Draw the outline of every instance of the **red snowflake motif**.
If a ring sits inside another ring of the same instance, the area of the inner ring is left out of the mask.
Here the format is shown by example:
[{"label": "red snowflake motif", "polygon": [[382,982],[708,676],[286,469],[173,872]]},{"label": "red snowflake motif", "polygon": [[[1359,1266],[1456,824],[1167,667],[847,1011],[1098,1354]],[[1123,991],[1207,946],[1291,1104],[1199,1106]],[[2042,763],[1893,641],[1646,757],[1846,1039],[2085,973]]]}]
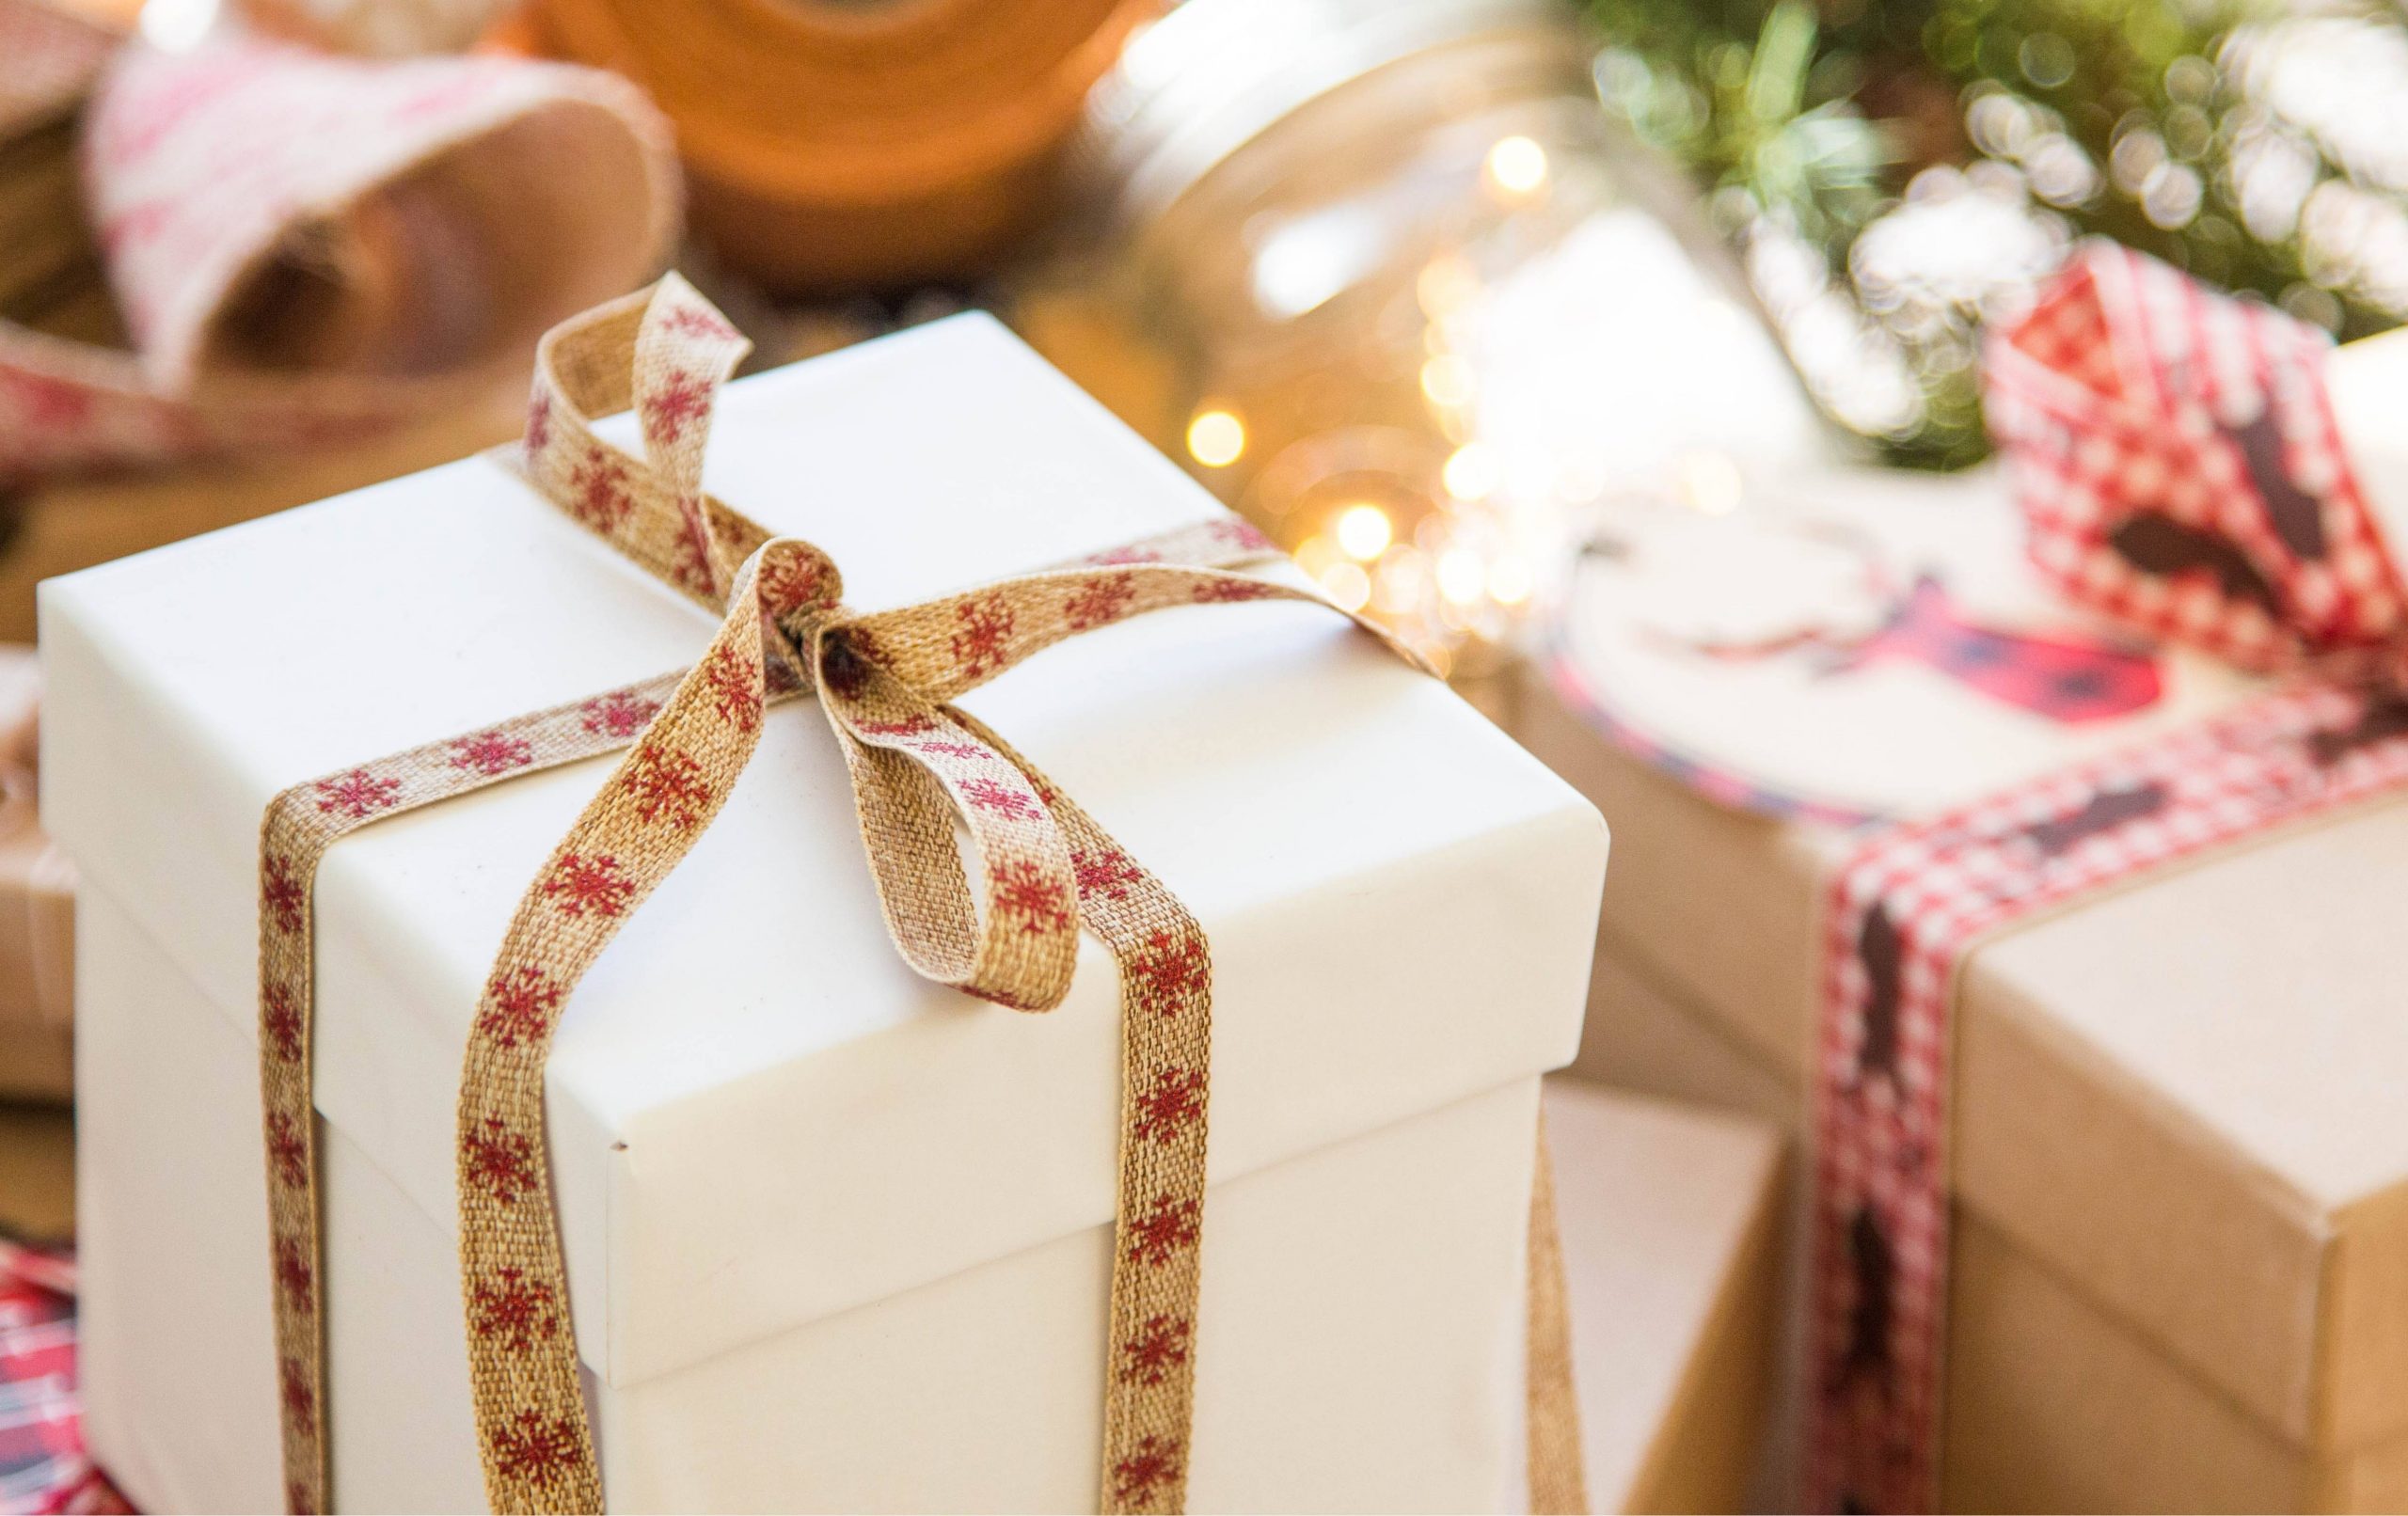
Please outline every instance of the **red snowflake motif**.
[{"label": "red snowflake motif", "polygon": [[580,707],[583,729],[590,734],[620,737],[631,736],[642,730],[660,711],[659,702],[639,697],[628,691],[617,691],[587,702]]},{"label": "red snowflake motif", "polygon": [[1039,866],[1032,861],[1019,860],[1003,864],[990,876],[990,908],[1003,916],[1022,922],[1023,931],[1032,934],[1069,928],[1071,921],[1070,906],[1059,882],[1047,879]]},{"label": "red snowflake motif", "polygon": [[1203,992],[1210,984],[1210,964],[1206,946],[1201,937],[1192,931],[1174,932],[1166,929],[1151,933],[1145,948],[1127,964],[1127,971],[1139,1003],[1164,1017],[1176,1016],[1186,1000]]},{"label": "red snowflake motif", "polygon": [[1133,1130],[1140,1140],[1167,1143],[1177,1138],[1190,1123],[1204,1115],[1208,1082],[1200,1072],[1175,1066],[1157,1071],[1152,1088],[1137,1096]]},{"label": "red snowflake motif", "polygon": [[1272,543],[1268,536],[1250,524],[1231,517],[1224,517],[1210,522],[1208,529],[1214,538],[1234,547],[1248,550],[1270,549]]},{"label": "red snowflake motif", "polygon": [[558,866],[544,883],[545,895],[561,897],[558,903],[562,915],[584,916],[589,910],[597,917],[616,918],[622,915],[635,888],[634,880],[624,874],[616,858],[603,853],[588,858],[573,853],[563,854]]},{"label": "red snowflake motif", "polygon": [[1280,592],[1280,587],[1263,581],[1243,578],[1217,578],[1197,584],[1192,592],[1192,600],[1199,604],[1246,602],[1271,597]]},{"label": "red snowflake motif", "polygon": [[525,1282],[521,1269],[508,1267],[499,1270],[490,1282],[479,1281],[472,1293],[473,1330],[480,1339],[493,1341],[511,1352],[527,1352],[537,1340],[549,1340],[557,1334],[560,1323],[549,1285]]},{"label": "red snowflake motif", "polygon": [[1117,848],[1096,852],[1074,848],[1071,861],[1082,895],[1098,895],[1119,901],[1128,897],[1128,888],[1143,876],[1126,854]]},{"label": "red snowflake motif", "polygon": [[562,990],[543,969],[530,964],[495,978],[488,987],[488,1007],[478,1017],[475,1029],[504,1050],[539,1046],[551,1030],[562,999]]},{"label": "red snowflake motif", "polygon": [[705,339],[726,340],[739,335],[732,325],[714,313],[697,307],[686,306],[673,310],[661,320],[663,329]]},{"label": "red snowflake motif", "polygon": [[714,707],[721,718],[747,734],[758,730],[763,713],[764,698],[758,668],[733,644],[724,642],[715,645],[705,666],[705,675],[714,699]]},{"label": "red snowflake motif", "polygon": [[1122,546],[1091,555],[1082,561],[1098,566],[1109,566],[1161,562],[1161,554],[1156,550],[1128,546]]},{"label": "red snowflake motif", "polygon": [[867,721],[859,723],[857,730],[866,735],[896,737],[910,737],[933,732],[937,729],[934,721],[927,716],[915,714],[899,720],[890,721]]},{"label": "red snowflake motif", "polygon": [[314,1271],[299,1239],[279,1237],[275,1242],[273,1270],[277,1287],[293,1309],[305,1315],[314,1310]]},{"label": "red snowflake motif", "polygon": [[304,1364],[299,1358],[283,1359],[280,1367],[280,1397],[286,1420],[306,1435],[314,1435],[316,1430],[316,1398]]},{"label": "red snowflake motif", "polygon": [[647,822],[663,822],[684,832],[694,829],[713,794],[699,764],[687,753],[648,742],[638,748],[625,780],[625,788],[638,797],[637,814]]},{"label": "red snowflake motif", "polygon": [[320,797],[318,809],[323,813],[337,813],[357,819],[389,809],[398,803],[401,782],[394,779],[372,777],[363,766],[333,780],[320,780],[314,786]]},{"label": "red snowflake motif", "polygon": [[277,1057],[284,1062],[296,1062],[302,1056],[300,1014],[292,992],[284,984],[270,984],[264,988],[261,1025]]},{"label": "red snowflake motif", "polygon": [[493,777],[525,766],[532,762],[532,746],[527,741],[511,737],[498,729],[452,741],[450,766]]},{"label": "red snowflake motif", "polygon": [[1161,1266],[1179,1251],[1194,1246],[1199,1237],[1200,1208],[1198,1202],[1176,1200],[1166,1192],[1156,1198],[1146,1214],[1135,1219],[1130,1225],[1128,1258],[1153,1266]]},{"label": "red snowflake motif", "polygon": [[613,530],[633,507],[633,496],[627,487],[626,465],[617,455],[602,448],[589,445],[586,456],[570,472],[569,486],[572,493],[572,513],[595,530],[606,534]]},{"label": "red snowflake motif", "polygon": [[1157,1314],[1148,1319],[1137,1334],[1122,1344],[1126,1361],[1118,1372],[1122,1383],[1162,1384],[1173,1369],[1188,1362],[1192,1334],[1191,1322],[1166,1314]]},{"label": "red snowflake motif", "polygon": [[279,1180],[287,1186],[299,1187],[307,1178],[307,1151],[296,1123],[290,1115],[278,1113],[269,1116],[267,1137],[268,1156]]},{"label": "red snowflake motif", "polygon": [[762,604],[773,619],[783,620],[798,611],[823,604],[825,592],[822,563],[809,553],[794,552],[772,557],[763,569],[756,591]]},{"label": "red snowflake motif", "polygon": [[642,412],[647,434],[667,444],[680,440],[688,424],[704,417],[709,409],[713,387],[694,374],[680,372],[670,375],[642,400]]},{"label": "red snowflake motif", "polygon": [[997,592],[959,605],[956,611],[963,629],[950,638],[952,655],[962,664],[964,673],[973,677],[1000,670],[1004,666],[1007,641],[1015,627],[1015,616],[1004,595]]},{"label": "red snowflake motif", "polygon": [[1020,787],[990,779],[975,778],[962,782],[961,793],[974,808],[997,813],[1010,820],[1034,819],[1041,813],[1034,796]]},{"label": "red snowflake motif", "polygon": [[1142,1506],[1153,1498],[1158,1491],[1177,1489],[1182,1477],[1180,1442],[1149,1434],[1141,1438],[1131,1456],[1117,1461],[1112,1472],[1117,1501],[1123,1507]]},{"label": "red snowflake motif", "polygon": [[512,1206],[534,1186],[531,1140],[524,1134],[511,1131],[499,1117],[488,1117],[464,1140],[462,1155],[463,1177],[482,1187],[501,1205]]},{"label": "red snowflake motif", "polygon": [[517,1413],[513,1426],[495,1432],[491,1445],[495,1468],[505,1478],[544,1491],[564,1478],[580,1457],[576,1425],[567,1415],[548,1416],[531,1410]]},{"label": "red snowflake motif", "polygon": [[550,420],[553,397],[547,381],[539,377],[534,392],[531,398],[524,437],[526,450],[531,457],[542,453],[548,445],[550,438]]},{"label": "red snowflake motif", "polygon": [[1127,614],[1135,596],[1134,576],[1126,572],[1097,576],[1084,581],[1081,587],[1065,604],[1064,614],[1072,629],[1085,630],[1117,621]]},{"label": "red snowflake motif", "polygon": [[271,856],[267,861],[263,876],[262,901],[269,918],[278,929],[290,933],[300,929],[306,897],[305,888],[285,858]]},{"label": "red snowflake motif", "polygon": [[939,739],[913,743],[914,750],[924,753],[943,755],[964,760],[983,759],[991,756],[990,750],[972,743]]}]

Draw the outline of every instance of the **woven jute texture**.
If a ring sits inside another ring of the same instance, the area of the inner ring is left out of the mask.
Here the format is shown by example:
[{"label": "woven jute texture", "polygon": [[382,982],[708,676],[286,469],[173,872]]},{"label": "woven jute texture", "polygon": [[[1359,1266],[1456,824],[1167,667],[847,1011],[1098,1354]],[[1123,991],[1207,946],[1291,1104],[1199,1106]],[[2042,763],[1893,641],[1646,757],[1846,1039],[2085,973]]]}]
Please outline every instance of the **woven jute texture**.
[{"label": "woven jute texture", "polygon": [[[323,1508],[328,1482],[318,1179],[310,1077],[312,878],[327,846],[359,826],[547,767],[624,749],[626,753],[520,899],[479,1005],[460,1082],[457,1125],[462,1285],[484,1481],[496,1510],[599,1510],[604,1497],[583,1397],[548,1176],[543,1101],[545,1061],[562,1012],[596,955],[716,816],[753,750],[770,704],[814,692],[850,771],[863,837],[893,942],[920,974],[1018,1012],[1046,1012],[1066,997],[1082,926],[1108,947],[1119,971],[1123,1090],[1100,1503],[1107,1510],[1152,1513],[1184,1506],[1205,1192],[1212,969],[1206,935],[1175,896],[1025,758],[950,702],[1058,640],[1158,608],[1318,595],[1234,571],[1277,556],[1256,531],[1227,518],[913,607],[861,614],[843,606],[837,567],[807,542],[772,535],[699,488],[714,395],[746,345],[720,315],[673,275],[651,291],[599,308],[544,339],[524,444],[505,455],[535,489],[663,579],[724,615],[694,667],[294,784],[271,803],[261,829],[261,1044],[288,1505],[295,1512]],[[1533,1485],[1576,1499],[1577,1443],[1560,1287],[1531,1293]],[[588,418],[633,406],[643,438],[642,460],[599,440]],[[1543,1177],[1532,1216],[1533,1278],[1560,1272]],[[974,891],[955,838],[966,826],[981,876]]]}]

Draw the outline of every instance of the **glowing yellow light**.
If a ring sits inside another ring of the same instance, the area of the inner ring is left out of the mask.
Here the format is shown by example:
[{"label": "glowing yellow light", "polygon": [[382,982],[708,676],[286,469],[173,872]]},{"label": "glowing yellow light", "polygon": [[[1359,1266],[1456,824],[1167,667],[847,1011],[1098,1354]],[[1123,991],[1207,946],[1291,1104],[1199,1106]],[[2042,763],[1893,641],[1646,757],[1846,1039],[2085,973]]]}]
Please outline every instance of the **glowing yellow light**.
[{"label": "glowing yellow light", "polygon": [[1502,558],[1490,565],[1487,575],[1488,596],[1499,605],[1511,607],[1521,604],[1529,598],[1533,589],[1532,575],[1528,565],[1520,558]]},{"label": "glowing yellow light", "polygon": [[1480,558],[1467,548],[1454,547],[1441,553],[1436,563],[1435,576],[1440,594],[1446,601],[1458,606],[1470,605],[1481,596],[1486,577]]},{"label": "glowing yellow light", "polygon": [[1423,268],[1417,280],[1417,293],[1423,310],[1434,319],[1444,318],[1465,306],[1478,291],[1480,282],[1478,273],[1464,256],[1450,253],[1435,258]]},{"label": "glowing yellow light", "polygon": [[1188,450],[1197,462],[1209,467],[1222,467],[1233,463],[1243,454],[1246,444],[1246,434],[1243,424],[1236,416],[1227,411],[1215,409],[1199,412],[1192,420],[1185,436]]},{"label": "glowing yellow light", "polygon": [[1323,589],[1341,608],[1351,611],[1360,609],[1369,600],[1370,590],[1370,576],[1361,566],[1354,562],[1341,561],[1327,567],[1318,576]]},{"label": "glowing yellow light", "polygon": [[1486,157],[1486,171],[1496,184],[1512,194],[1528,195],[1545,184],[1548,172],[1547,157],[1544,149],[1529,136],[1512,135],[1501,139],[1493,146]]},{"label": "glowing yellow light", "polygon": [[1380,556],[1392,540],[1392,527],[1386,513],[1373,503],[1362,502],[1349,506],[1339,513],[1335,525],[1335,532],[1339,546],[1353,559],[1368,561]]},{"label": "glowing yellow light", "polygon": [[1471,366],[1460,356],[1441,355],[1428,359],[1420,370],[1420,385],[1424,393],[1432,403],[1444,406],[1462,405],[1470,399],[1472,388]]},{"label": "glowing yellow light", "polygon": [[1474,442],[1458,449],[1449,458],[1442,470],[1442,479],[1447,491],[1456,498],[1468,501],[1483,498],[1496,489],[1499,482],[1500,466],[1494,449],[1487,445]]},{"label": "glowing yellow light", "polygon": [[1343,561],[1342,556],[1335,544],[1325,535],[1315,534],[1299,545],[1292,555],[1295,561],[1305,572],[1319,579],[1331,565]]},{"label": "glowing yellow light", "polygon": [[1744,489],[1744,479],[1737,465],[1730,458],[1718,452],[1695,452],[1685,455],[1675,463],[1678,493],[1687,505],[1707,515],[1725,515],[1737,508]]}]

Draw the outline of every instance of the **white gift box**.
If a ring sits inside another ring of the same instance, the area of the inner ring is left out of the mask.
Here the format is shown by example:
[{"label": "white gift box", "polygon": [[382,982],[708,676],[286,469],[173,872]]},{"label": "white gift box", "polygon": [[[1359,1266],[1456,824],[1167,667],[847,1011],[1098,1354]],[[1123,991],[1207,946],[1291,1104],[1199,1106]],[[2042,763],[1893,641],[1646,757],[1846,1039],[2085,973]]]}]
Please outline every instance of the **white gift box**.
[{"label": "white gift box", "polygon": [[[1181,895],[1210,934],[1215,969],[1212,1136],[1189,1503],[1196,1508],[1481,1508],[1509,1487],[1535,1076],[1576,1047],[1606,848],[1596,812],[1447,691],[1319,607],[1269,603],[1164,611],[1063,644],[967,700]],[[989,1007],[911,975],[881,927],[840,757],[814,711],[778,709],[727,813],[590,973],[562,1028],[547,1082],[555,1186],[607,1492],[617,1508],[1084,1509],[1096,1500],[1118,1082],[1114,971],[1090,940],[1070,999],[1042,1018]],[[269,797],[295,781],[676,668],[699,655],[713,621],[480,457],[43,585],[45,819],[83,872],[78,1019],[88,1426],[96,1456],[149,1508],[264,1508],[279,1500],[254,1007],[257,828]],[[608,770],[597,759],[391,819],[335,846],[318,878],[318,1099],[325,1144],[333,1494],[338,1508],[448,1509],[481,1504],[454,1256],[453,1094],[477,995],[515,897]],[[1218,509],[1206,495],[988,320],[963,317],[730,387],[716,423],[705,483],[740,512],[828,548],[860,607],[893,606],[1190,523]]]}]

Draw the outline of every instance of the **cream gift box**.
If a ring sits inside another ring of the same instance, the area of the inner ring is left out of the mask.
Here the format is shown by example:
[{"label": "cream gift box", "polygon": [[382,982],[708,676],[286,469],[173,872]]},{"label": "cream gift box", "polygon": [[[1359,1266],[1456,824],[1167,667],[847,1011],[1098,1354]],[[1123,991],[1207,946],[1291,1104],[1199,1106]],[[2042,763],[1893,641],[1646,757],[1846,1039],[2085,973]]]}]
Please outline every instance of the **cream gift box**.
[{"label": "cream gift box", "polygon": [[[2408,1271],[2408,1119],[2396,1097],[2408,1042],[2392,984],[2408,810],[2384,800],[2087,901],[1975,951],[1958,989],[1954,1173],[1958,1252],[1952,1290],[1943,1496],[1951,1508],[2390,1508],[2408,1497],[2408,1310],[2396,1286]],[[1617,866],[1603,915],[1589,1066],[1671,1095],[1723,1097],[1796,1122],[1821,989],[1825,886],[1853,843],[1846,829],[1726,809],[1598,734],[1560,685],[1533,677],[1515,701],[1516,734],[1618,819]],[[1831,770],[1899,768],[1903,782],[1944,786],[1952,775],[2030,763],[2043,742],[1993,710],[1982,728],[1927,729],[1885,745],[1865,725],[1836,722],[1822,755]],[[2013,513],[2001,481],[1987,475],[1951,487],[1856,481],[1859,499],[1913,489],[1925,497],[1900,510],[1977,514],[2002,571],[2015,567]],[[2231,675],[2178,662],[2166,671],[2174,720],[2213,705]],[[2343,349],[2331,380],[2345,422],[2353,406],[2384,350]],[[2356,453],[2380,506],[2384,479],[2369,448]],[[1929,682],[1931,671],[1899,664],[1877,678]]]},{"label": "cream gift box", "polygon": [[1592,1508],[1621,1512],[1745,1510],[1765,1436],[1776,1346],[1782,1144],[1775,1128],[1729,1113],[1631,1096],[1580,1079],[1550,1078],[1545,1097],[1573,1326],[1573,1356],[1583,1397],[1583,1446]]},{"label": "cream gift box", "polygon": [[[1216,980],[1213,1132],[1190,1501],[1198,1508],[1467,1508],[1492,1503],[1515,1460],[1497,1392],[1515,1377],[1536,1072],[1570,1057],[1583,998],[1605,839],[1593,810],[1444,690],[1313,606],[1166,612],[1068,643],[970,700],[1178,891],[1211,934]],[[884,940],[839,758],[819,731],[777,714],[724,818],[583,983],[547,1076],[556,1186],[607,1490],[626,1508],[1081,1508],[1094,1504],[1118,1081],[1111,964],[1089,944],[1070,1000],[1041,1019],[997,1012],[911,976]],[[274,1504],[278,1491],[251,1013],[256,833],[267,797],[295,779],[673,668],[695,656],[712,624],[485,459],[473,459],[45,585],[47,817],[84,874],[78,1018],[89,1418],[96,1454],[144,1505],[238,1509]],[[440,805],[342,842],[320,872],[318,1096],[326,1142],[333,1499],[339,1508],[442,1509],[480,1503],[452,1248],[452,1098],[469,1016],[511,904],[603,772],[588,763]],[[705,477],[731,505],[828,548],[862,606],[896,604],[1201,519],[1218,507],[990,322],[950,321],[730,387]]]}]

